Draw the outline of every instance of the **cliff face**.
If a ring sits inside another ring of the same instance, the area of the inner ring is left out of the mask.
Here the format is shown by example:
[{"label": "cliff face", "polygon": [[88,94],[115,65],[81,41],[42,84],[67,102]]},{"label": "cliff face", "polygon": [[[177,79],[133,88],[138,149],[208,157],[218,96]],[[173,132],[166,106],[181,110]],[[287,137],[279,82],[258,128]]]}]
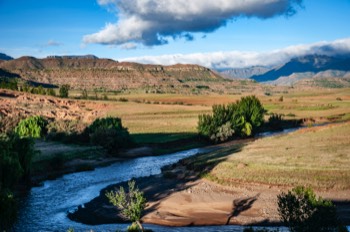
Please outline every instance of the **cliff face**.
[{"label": "cliff face", "polygon": [[135,63],[119,62],[107,59],[86,58],[82,59],[74,59],[67,57],[51,57],[43,59],[37,59],[33,57],[21,57],[21,58],[0,63],[0,68],[9,72],[20,75],[25,80],[56,85],[68,84],[75,89],[89,89],[102,88],[108,90],[114,90],[134,88],[143,88],[153,86],[165,86],[180,87],[186,82],[197,81],[197,83],[211,81],[220,81],[224,79],[207,68],[195,65],[175,65],[171,66],[149,65],[144,65]]}]

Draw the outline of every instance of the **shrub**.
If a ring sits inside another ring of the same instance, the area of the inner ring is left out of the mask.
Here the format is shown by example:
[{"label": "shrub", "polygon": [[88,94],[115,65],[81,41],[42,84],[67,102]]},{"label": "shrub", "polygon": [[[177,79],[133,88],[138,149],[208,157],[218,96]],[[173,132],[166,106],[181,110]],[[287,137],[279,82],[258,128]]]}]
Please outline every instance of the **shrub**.
[{"label": "shrub", "polygon": [[88,127],[86,131],[89,135],[91,143],[102,146],[102,147],[106,148],[109,153],[113,154],[117,153],[119,149],[124,148],[130,147],[133,143],[131,138],[127,129],[122,126],[121,118],[112,117],[108,117],[104,118],[97,119]]},{"label": "shrub", "polygon": [[249,136],[253,135],[256,129],[263,124],[265,110],[259,100],[254,96],[248,96],[242,98],[238,102],[225,105],[214,105],[212,108],[212,114],[210,115],[207,114],[199,115],[198,127],[197,128],[200,135],[209,139],[216,142],[221,141],[226,141],[235,134],[242,137]]},{"label": "shrub", "polygon": [[70,86],[66,84],[67,85],[62,85],[59,89],[59,96],[62,98],[68,98],[69,94]]},{"label": "shrub", "polygon": [[248,96],[246,97],[242,97],[240,101],[237,102],[237,112],[234,113],[231,122],[235,129],[235,131],[240,132],[241,137],[242,136],[249,136],[254,134],[254,130],[262,125],[264,120],[265,109],[263,107],[259,99],[254,96]]},{"label": "shrub", "polygon": [[[138,228],[142,231],[144,231],[143,227],[140,221],[143,212],[146,206],[146,200],[143,194],[135,185],[135,181],[128,181],[128,192],[126,192],[122,186],[117,192],[106,192],[106,196],[111,204],[112,203],[115,206],[121,211],[121,215],[126,219],[132,222],[137,224]],[[134,225],[129,231],[138,231]]]},{"label": "shrub", "polygon": [[19,180],[23,174],[23,170],[20,163],[18,156],[18,154],[13,150],[14,145],[13,141],[9,136],[2,134],[0,136],[0,192],[2,188],[3,189],[12,189],[14,186]]},{"label": "shrub", "polygon": [[39,138],[43,136],[47,133],[46,126],[48,123],[43,117],[39,116],[31,116],[27,118],[20,121],[14,131],[17,134],[22,138],[24,137]]},{"label": "shrub", "polygon": [[317,198],[312,189],[308,188],[300,187],[296,187],[287,193],[283,193],[278,196],[278,209],[280,216],[282,220],[289,228],[291,232],[308,232],[337,231],[339,227],[338,226],[339,223],[337,218],[335,206],[330,201],[324,200],[321,197]]},{"label": "shrub", "polygon": [[50,88],[48,89],[47,90],[47,94],[51,96],[56,96],[56,93],[54,89]]}]

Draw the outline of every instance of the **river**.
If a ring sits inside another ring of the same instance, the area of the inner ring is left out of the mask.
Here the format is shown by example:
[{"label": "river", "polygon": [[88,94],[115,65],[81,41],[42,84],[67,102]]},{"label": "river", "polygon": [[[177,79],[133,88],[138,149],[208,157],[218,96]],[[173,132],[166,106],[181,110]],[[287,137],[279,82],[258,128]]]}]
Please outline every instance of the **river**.
[{"label": "river", "polygon": [[[33,187],[27,195],[20,200],[19,205],[20,210],[18,220],[13,231],[25,232],[54,231],[67,231],[70,227],[75,229],[75,231],[114,231],[117,229],[121,230],[126,228],[127,224],[113,224],[93,226],[81,224],[67,219],[67,212],[75,210],[79,206],[91,200],[99,195],[100,190],[112,184],[128,180],[135,177],[139,177],[160,174],[162,167],[176,162],[182,159],[199,153],[204,151],[204,149],[194,149],[169,155],[150,157],[144,157],[116,163],[106,167],[97,168],[92,171],[82,172],[64,175],[64,176],[55,180],[45,181],[41,187]],[[200,227],[190,228],[173,228],[150,225],[146,225],[147,228],[151,228],[155,231],[178,231],[185,232],[198,231]],[[204,231],[241,231],[241,227],[235,226],[229,226],[225,227],[205,227]]]},{"label": "river", "polygon": [[[55,180],[49,180],[44,182],[42,186],[38,187],[33,187],[28,194],[20,199],[19,206],[20,210],[17,223],[15,224],[14,231],[25,232],[67,231],[69,228],[73,228],[77,231],[108,231],[125,230],[128,224],[111,224],[94,226],[82,224],[72,221],[67,217],[67,213],[76,210],[78,206],[88,202],[99,195],[100,190],[110,185],[129,180],[133,178],[159,174],[161,173],[161,167],[178,162],[181,158],[182,159],[208,150],[204,148],[202,149],[193,149],[172,154],[161,156],[143,157],[116,163],[106,167],[97,168],[91,171],[68,174]],[[209,232],[220,231],[228,231],[232,232],[244,230],[239,226],[223,226],[201,227],[169,227],[150,225],[145,225],[146,227],[158,232],[172,231],[177,232],[184,232],[205,231]],[[264,136],[268,136],[272,134],[265,134]]]}]

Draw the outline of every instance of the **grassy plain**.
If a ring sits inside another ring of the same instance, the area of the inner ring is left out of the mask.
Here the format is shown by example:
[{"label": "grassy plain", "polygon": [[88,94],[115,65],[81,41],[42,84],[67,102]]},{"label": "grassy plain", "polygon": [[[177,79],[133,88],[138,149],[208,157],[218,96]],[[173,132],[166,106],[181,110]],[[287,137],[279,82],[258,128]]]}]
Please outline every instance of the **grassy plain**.
[{"label": "grassy plain", "polygon": [[350,190],[350,122],[344,122],[346,123],[332,124],[316,127],[304,128],[286,135],[275,136],[263,138],[253,141],[249,141],[228,146],[211,153],[190,158],[184,162],[189,166],[197,170],[202,170],[206,167],[207,171],[201,174],[208,179],[226,185],[235,185],[241,183],[251,183],[272,185],[293,186],[301,185],[305,186],[309,186],[315,189],[333,189]]},{"label": "grassy plain", "polygon": [[[243,95],[220,95],[216,94],[208,95],[188,95],[166,94],[126,94],[117,96],[124,101],[105,101],[109,106],[107,110],[106,115],[121,117],[125,126],[128,127],[130,132],[134,134],[155,134],[159,133],[176,134],[187,134],[196,133],[197,122],[199,114],[210,113],[212,104],[226,104],[240,99]],[[256,94],[270,114],[273,113],[284,114],[286,119],[293,119],[312,118],[317,121],[328,120],[346,120],[350,119],[350,89],[317,89],[303,92],[295,90],[282,93],[276,93],[267,96],[264,92]]]}]

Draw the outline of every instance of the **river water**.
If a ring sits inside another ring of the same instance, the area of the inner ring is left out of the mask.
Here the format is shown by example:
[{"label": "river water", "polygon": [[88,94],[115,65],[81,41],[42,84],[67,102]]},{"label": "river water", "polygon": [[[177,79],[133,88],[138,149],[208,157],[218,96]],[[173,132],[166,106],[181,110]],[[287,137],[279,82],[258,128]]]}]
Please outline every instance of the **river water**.
[{"label": "river water", "polygon": [[[20,200],[20,211],[18,221],[14,227],[14,231],[25,232],[54,231],[67,231],[70,227],[75,229],[75,231],[114,231],[117,229],[122,230],[126,228],[128,224],[113,224],[93,226],[81,224],[67,219],[67,212],[75,210],[78,206],[88,202],[99,195],[100,190],[112,184],[129,180],[133,178],[159,174],[161,173],[161,167],[177,162],[181,159],[197,154],[204,151],[204,149],[194,149],[164,156],[148,157],[139,158],[117,163],[106,167],[98,168],[92,171],[69,174],[55,180],[45,181],[41,187],[33,187],[27,195]],[[236,226],[218,227],[203,227],[173,228],[150,225],[145,226],[159,232],[172,231],[190,232],[199,230],[204,231],[242,231],[241,227]]]}]

